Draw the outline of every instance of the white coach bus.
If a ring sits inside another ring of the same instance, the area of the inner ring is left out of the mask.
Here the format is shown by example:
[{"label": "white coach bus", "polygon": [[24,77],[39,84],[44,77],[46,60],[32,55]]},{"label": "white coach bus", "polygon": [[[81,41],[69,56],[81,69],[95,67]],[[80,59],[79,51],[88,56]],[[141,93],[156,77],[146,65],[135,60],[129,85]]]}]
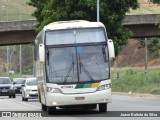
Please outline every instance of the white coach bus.
[{"label": "white coach bus", "polygon": [[107,103],[111,103],[111,90],[110,67],[110,62],[111,58],[114,58],[114,46],[112,40],[108,39],[105,27],[101,22],[96,22],[80,21],[76,21],[66,21],[54,22],[45,26],[37,36],[35,42],[35,51],[36,71],[36,75],[38,82],[38,90],[39,100],[42,106],[42,110],[48,112],[49,114],[55,111],[57,107],[63,108],[68,107],[76,107],[92,109],[96,109],[98,104],[99,112],[107,112]]}]

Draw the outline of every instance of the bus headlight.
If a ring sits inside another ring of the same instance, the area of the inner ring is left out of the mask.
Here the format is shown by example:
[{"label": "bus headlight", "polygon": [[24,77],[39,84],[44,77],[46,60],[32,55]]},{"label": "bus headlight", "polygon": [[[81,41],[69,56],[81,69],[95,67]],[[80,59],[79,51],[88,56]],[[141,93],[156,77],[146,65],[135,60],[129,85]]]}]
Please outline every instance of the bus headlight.
[{"label": "bus headlight", "polygon": [[59,88],[55,88],[47,87],[47,92],[56,93],[62,93],[62,92]]},{"label": "bus headlight", "polygon": [[104,84],[106,85],[102,85],[97,88],[97,91],[105,90],[111,88],[111,84]]}]

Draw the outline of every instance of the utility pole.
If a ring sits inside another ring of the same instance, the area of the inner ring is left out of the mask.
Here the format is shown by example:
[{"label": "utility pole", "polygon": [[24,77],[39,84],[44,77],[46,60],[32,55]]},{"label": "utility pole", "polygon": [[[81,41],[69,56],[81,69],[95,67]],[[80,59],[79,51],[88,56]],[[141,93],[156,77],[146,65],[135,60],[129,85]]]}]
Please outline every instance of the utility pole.
[{"label": "utility pole", "polygon": [[7,75],[9,75],[9,66],[10,68],[9,63],[9,46],[7,46],[7,67],[8,65],[7,70]]},{"label": "utility pole", "polygon": [[35,54],[34,49],[34,44],[32,48],[33,48],[33,75],[35,78],[35,57],[34,59]]},{"label": "utility pole", "polygon": [[148,57],[147,52],[148,52],[147,43],[147,38],[145,38],[145,69],[147,72],[147,61]]},{"label": "utility pole", "polygon": [[97,22],[101,21],[100,20],[99,15],[99,0],[97,0]]},{"label": "utility pole", "polygon": [[22,54],[21,51],[21,46],[20,44],[19,57],[19,68],[20,72],[19,73],[21,78],[22,72],[22,56],[21,58]]},{"label": "utility pole", "polygon": [[[20,66],[19,70],[20,68],[20,74],[19,72],[21,78],[22,72],[22,49],[20,44],[20,49],[19,53],[20,51],[19,58],[19,68]],[[19,13],[20,17],[19,15],[20,18],[20,22],[21,20],[21,7],[20,9],[21,5],[21,0],[19,0],[19,4],[20,4],[19,10],[20,14]]]}]

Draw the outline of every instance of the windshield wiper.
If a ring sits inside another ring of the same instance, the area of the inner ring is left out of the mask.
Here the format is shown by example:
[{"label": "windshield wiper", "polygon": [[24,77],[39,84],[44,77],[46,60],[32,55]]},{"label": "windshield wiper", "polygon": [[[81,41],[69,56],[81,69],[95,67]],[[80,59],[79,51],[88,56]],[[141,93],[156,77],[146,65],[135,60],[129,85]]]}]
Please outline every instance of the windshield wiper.
[{"label": "windshield wiper", "polygon": [[79,56],[79,60],[80,72],[81,74],[81,67],[83,70],[90,79],[92,81],[94,81],[93,77],[92,77],[88,71],[84,66],[80,59],[80,53]]},{"label": "windshield wiper", "polygon": [[47,61],[48,66],[49,64],[49,51],[46,47],[46,55],[47,59],[46,57]]},{"label": "windshield wiper", "polygon": [[73,69],[73,74],[74,72],[74,63],[73,52],[72,55],[72,62],[66,76],[65,75],[64,82],[67,82],[67,80],[70,74],[72,69]]},{"label": "windshield wiper", "polygon": [[102,51],[105,64],[108,60],[107,59],[105,48],[106,48],[106,45],[103,45],[102,47]]}]

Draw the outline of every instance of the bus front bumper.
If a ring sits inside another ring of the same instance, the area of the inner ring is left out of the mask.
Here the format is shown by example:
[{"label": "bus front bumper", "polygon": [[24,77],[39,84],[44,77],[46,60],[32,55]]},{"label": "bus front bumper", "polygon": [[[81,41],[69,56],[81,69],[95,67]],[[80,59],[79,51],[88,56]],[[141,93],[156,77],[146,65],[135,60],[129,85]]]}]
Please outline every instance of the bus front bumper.
[{"label": "bus front bumper", "polygon": [[69,94],[53,93],[47,93],[46,97],[47,97],[46,101],[46,105],[49,106],[58,106],[73,105],[78,105],[91,104],[106,103],[110,103],[112,101],[111,94],[111,89],[107,89],[107,90],[98,91],[93,93],[77,94]]}]

